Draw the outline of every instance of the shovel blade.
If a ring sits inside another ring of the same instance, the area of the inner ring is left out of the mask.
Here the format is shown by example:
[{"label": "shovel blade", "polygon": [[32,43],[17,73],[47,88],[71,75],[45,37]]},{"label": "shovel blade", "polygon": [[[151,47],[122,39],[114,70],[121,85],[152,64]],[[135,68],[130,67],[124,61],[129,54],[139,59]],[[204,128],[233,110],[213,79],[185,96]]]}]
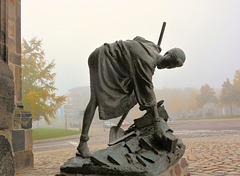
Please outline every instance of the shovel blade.
[{"label": "shovel blade", "polygon": [[113,126],[110,128],[109,139],[109,143],[110,143],[123,136],[124,136],[124,130],[121,128],[118,129],[117,126]]}]

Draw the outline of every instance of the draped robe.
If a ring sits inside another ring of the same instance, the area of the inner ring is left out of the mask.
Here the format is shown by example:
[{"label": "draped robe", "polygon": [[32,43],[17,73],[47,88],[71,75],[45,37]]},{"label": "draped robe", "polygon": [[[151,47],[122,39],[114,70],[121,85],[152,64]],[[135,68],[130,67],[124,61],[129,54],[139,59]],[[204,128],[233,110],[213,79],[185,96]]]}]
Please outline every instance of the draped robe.
[{"label": "draped robe", "polygon": [[93,51],[89,57],[88,61],[90,73],[90,78],[91,96],[96,96],[99,113],[99,118],[104,120],[109,119],[116,118],[126,113],[138,103],[140,106],[140,110],[144,110],[152,106],[156,105],[156,99],[153,88],[152,77],[157,64],[157,57],[161,49],[157,45],[140,37],[136,37],[134,40],[119,41],[109,44],[106,43]]}]

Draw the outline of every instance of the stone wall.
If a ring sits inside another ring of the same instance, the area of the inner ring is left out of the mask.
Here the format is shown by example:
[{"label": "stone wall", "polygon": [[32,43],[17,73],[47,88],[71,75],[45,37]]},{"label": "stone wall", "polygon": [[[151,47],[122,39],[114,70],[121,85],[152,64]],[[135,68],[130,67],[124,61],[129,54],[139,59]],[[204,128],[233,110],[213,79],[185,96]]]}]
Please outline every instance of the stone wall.
[{"label": "stone wall", "polygon": [[[4,126],[5,128],[6,139],[10,140],[9,142],[13,147],[12,149],[14,153],[15,161],[15,169],[21,169],[31,167],[33,167],[32,138],[32,121],[30,112],[24,111],[22,104],[22,83],[21,54],[21,0],[0,0],[0,14],[1,18],[0,27],[1,30],[0,35],[0,55],[1,65],[7,63],[10,69],[11,74],[14,85],[12,89],[13,93],[13,103],[14,115],[10,117],[2,114],[0,114],[0,126]],[[8,101],[7,103],[5,98],[4,100],[0,101],[0,108],[3,107],[8,106]],[[6,93],[8,87],[3,86],[2,88]],[[2,81],[3,79],[0,77]]]},{"label": "stone wall", "polygon": [[12,143],[13,149],[15,156],[15,168],[18,170],[28,168],[32,168],[33,166],[33,155],[32,150],[33,146],[32,131],[31,126],[32,128],[32,121],[30,117],[31,115],[30,113],[19,108],[15,108],[14,121],[14,129],[12,132]]},{"label": "stone wall", "polygon": [[7,64],[2,60],[0,60],[0,130],[11,130],[13,127],[13,121],[14,103],[14,88],[13,77],[12,73],[9,68]]},{"label": "stone wall", "polygon": [[8,66],[4,61],[5,57],[2,54],[0,57],[4,59],[0,59],[0,175],[10,175],[8,176],[14,175],[14,161],[12,143],[12,135],[13,124],[14,102],[14,89],[13,76]]},{"label": "stone wall", "polygon": [[5,33],[5,43],[7,51],[7,56],[6,61],[8,64],[14,76],[15,94],[15,105],[19,106],[20,104],[21,106],[22,96],[22,83],[21,79],[22,75],[21,70],[21,1],[19,0],[2,0],[0,1],[5,2],[6,6],[4,7],[6,7],[5,11],[7,12],[5,19],[6,30]]}]

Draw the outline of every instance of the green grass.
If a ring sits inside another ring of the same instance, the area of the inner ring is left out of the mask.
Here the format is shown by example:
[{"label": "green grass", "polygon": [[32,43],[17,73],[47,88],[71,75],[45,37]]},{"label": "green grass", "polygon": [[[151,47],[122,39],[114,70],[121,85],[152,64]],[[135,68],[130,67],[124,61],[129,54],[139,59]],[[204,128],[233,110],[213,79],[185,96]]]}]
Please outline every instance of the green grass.
[{"label": "green grass", "polygon": [[33,129],[33,140],[37,140],[44,139],[60,137],[67,136],[71,135],[80,134],[80,131],[72,130],[59,129],[51,128],[47,129],[49,128],[44,129],[46,128],[41,128],[39,129]]},{"label": "green grass", "polygon": [[231,115],[233,116],[229,115],[224,115],[226,116],[218,116],[204,117],[196,117],[188,118],[190,117],[186,118],[176,119],[177,120],[195,120],[210,119],[233,119],[240,118],[240,115]]}]

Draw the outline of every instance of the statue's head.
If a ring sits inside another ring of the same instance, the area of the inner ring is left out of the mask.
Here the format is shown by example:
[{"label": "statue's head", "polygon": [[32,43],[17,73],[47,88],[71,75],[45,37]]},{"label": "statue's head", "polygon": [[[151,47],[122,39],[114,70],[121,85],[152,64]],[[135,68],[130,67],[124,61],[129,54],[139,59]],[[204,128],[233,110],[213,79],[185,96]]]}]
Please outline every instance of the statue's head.
[{"label": "statue's head", "polygon": [[186,57],[184,51],[179,48],[174,48],[170,50],[164,54],[164,56],[159,57],[159,60],[157,65],[158,69],[168,68],[169,69],[177,67],[181,67],[185,61]]}]

